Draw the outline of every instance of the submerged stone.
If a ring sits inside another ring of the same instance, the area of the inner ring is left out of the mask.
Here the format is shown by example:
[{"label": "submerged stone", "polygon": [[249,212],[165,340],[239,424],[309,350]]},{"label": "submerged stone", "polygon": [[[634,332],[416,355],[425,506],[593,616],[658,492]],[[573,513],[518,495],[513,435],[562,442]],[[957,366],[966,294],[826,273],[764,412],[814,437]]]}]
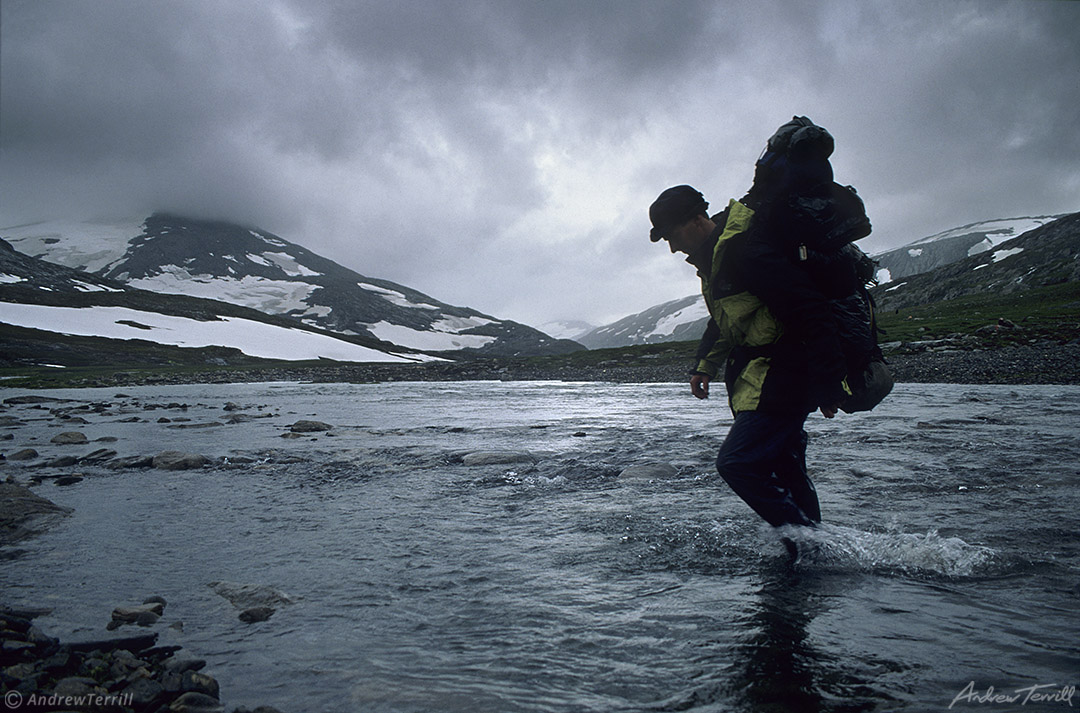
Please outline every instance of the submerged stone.
[{"label": "submerged stone", "polygon": [[667,480],[672,479],[678,476],[678,471],[671,464],[660,462],[653,463],[643,463],[630,466],[624,469],[618,476],[620,480],[642,480],[646,481],[657,480]]},{"label": "submerged stone", "polygon": [[506,451],[480,451],[467,454],[462,459],[463,465],[470,466],[523,463],[534,463],[536,460],[534,456],[528,452]]}]

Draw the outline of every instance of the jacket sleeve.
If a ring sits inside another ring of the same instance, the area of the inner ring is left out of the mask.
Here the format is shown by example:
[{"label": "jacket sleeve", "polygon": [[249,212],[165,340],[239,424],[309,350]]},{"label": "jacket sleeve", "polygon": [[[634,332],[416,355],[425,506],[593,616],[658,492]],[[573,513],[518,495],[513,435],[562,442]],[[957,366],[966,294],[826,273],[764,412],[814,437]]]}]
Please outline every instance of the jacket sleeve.
[{"label": "jacket sleeve", "polygon": [[808,391],[814,406],[833,406],[850,393],[845,385],[846,365],[840,346],[837,322],[827,299],[815,286],[808,272],[756,231],[738,245],[737,263],[750,292],[759,298],[782,323],[789,339],[793,339],[802,351],[807,367]]},{"label": "jacket sleeve", "polygon": [[715,378],[726,361],[731,347],[721,336],[720,330],[714,319],[710,318],[698,346],[695,356],[695,366],[691,373],[705,374],[711,378]]}]

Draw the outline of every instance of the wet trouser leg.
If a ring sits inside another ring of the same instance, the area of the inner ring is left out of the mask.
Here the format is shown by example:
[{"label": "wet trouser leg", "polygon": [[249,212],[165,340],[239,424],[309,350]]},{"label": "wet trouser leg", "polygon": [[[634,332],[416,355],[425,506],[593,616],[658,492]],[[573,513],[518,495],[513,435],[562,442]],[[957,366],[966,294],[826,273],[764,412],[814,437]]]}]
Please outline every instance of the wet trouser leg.
[{"label": "wet trouser leg", "polygon": [[788,524],[809,525],[820,521],[820,510],[814,486],[807,474],[805,461],[806,435],[803,429],[806,414],[775,414],[747,411],[738,414],[718,454],[717,469],[722,478],[752,509],[773,526]]}]

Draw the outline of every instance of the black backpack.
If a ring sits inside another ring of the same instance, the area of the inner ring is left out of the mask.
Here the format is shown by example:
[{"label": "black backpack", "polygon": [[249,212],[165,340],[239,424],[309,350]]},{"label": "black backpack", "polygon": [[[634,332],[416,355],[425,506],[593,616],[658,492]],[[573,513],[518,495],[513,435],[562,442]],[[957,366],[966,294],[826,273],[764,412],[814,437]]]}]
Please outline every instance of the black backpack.
[{"label": "black backpack", "polygon": [[835,183],[828,159],[834,148],[833,136],[806,117],[794,117],[771,137],[756,166],[754,184],[745,200],[763,220],[761,226],[768,234],[793,241],[783,247],[806,269],[817,286],[828,299],[839,327],[839,340],[848,368],[847,382],[853,394],[840,405],[846,413],[871,410],[887,396],[894,383],[878,344],[874,302],[865,286],[876,283],[876,263],[853,243],[871,233],[871,227],[863,202],[853,187]]}]

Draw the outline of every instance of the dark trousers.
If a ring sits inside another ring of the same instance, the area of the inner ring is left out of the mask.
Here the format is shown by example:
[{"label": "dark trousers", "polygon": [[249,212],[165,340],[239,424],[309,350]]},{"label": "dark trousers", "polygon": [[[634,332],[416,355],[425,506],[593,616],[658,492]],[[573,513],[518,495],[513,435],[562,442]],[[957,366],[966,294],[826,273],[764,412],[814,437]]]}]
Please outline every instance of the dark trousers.
[{"label": "dark trousers", "polygon": [[717,467],[719,474],[728,484],[752,509],[773,526],[788,524],[811,525],[821,521],[819,504],[815,488],[807,474],[805,456],[807,438],[803,427],[807,414],[783,414],[746,411],[738,414],[718,454]]}]

